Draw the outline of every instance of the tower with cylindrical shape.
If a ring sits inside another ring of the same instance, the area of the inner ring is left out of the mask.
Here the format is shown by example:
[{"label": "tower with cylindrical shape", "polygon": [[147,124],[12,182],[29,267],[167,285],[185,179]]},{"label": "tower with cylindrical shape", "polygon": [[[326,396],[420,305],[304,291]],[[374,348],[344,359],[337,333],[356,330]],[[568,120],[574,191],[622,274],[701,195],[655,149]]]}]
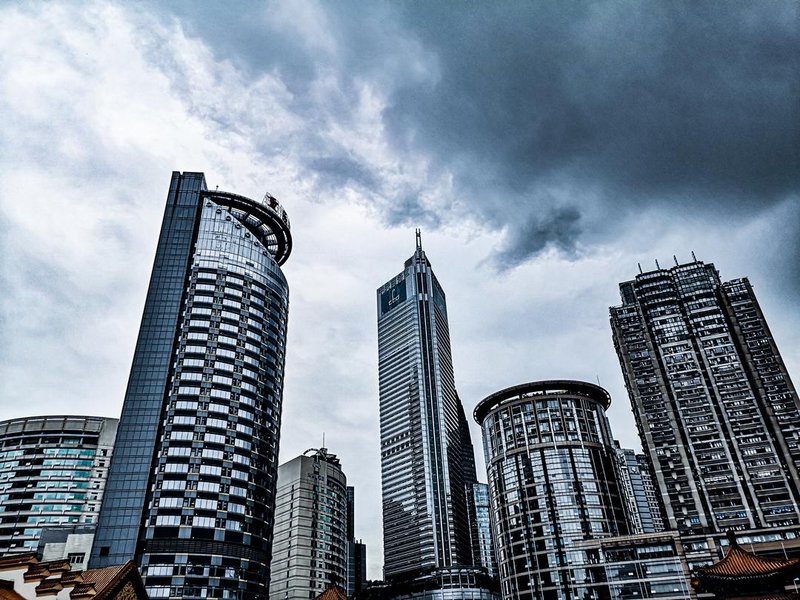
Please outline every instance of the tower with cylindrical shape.
[{"label": "tower with cylindrical shape", "polygon": [[473,415],[482,429],[487,468],[493,531],[503,597],[523,599],[546,598],[571,598],[577,583],[575,569],[594,560],[586,551],[570,548],[575,541],[626,534],[628,530],[614,464],[614,444],[605,412],[610,404],[610,395],[600,386],[576,381],[540,381],[510,387],[489,396],[478,404]]},{"label": "tower with cylindrical shape", "polygon": [[288,286],[280,267],[292,251],[288,217],[276,200],[267,194],[261,202],[207,188],[202,173],[174,173],[172,181],[118,433],[119,454],[113,458],[91,564],[99,567],[135,559],[139,565],[150,597],[257,599],[268,594],[288,306]]}]

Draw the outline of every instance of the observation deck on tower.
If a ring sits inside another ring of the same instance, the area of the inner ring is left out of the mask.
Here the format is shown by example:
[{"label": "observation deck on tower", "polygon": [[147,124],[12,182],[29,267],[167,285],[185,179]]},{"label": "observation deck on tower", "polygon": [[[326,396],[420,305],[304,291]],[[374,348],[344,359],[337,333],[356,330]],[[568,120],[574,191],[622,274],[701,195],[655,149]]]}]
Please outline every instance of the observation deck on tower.
[{"label": "observation deck on tower", "polygon": [[292,240],[289,217],[281,205],[274,197],[267,193],[260,202],[237,194],[215,190],[201,191],[201,197],[229,210],[233,216],[245,226],[265,248],[279,265],[283,265],[289,257],[292,247]]}]

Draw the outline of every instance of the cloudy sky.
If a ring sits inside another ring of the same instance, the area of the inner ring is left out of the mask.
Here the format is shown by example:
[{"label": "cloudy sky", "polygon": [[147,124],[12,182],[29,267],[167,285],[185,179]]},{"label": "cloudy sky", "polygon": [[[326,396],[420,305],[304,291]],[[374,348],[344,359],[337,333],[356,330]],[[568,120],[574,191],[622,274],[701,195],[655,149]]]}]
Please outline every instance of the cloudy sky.
[{"label": "cloudy sky", "polygon": [[[608,306],[618,303],[617,284],[639,272],[692,256],[715,263],[725,279],[750,276],[791,373],[800,379],[800,327],[797,298],[800,287],[800,121],[798,7],[796,2],[496,2],[168,2],[105,3],[60,1],[0,4],[0,225],[0,419],[37,414],[69,413],[119,416],[171,171],[205,171],[209,185],[259,199],[268,190],[288,208],[296,247],[284,269],[292,288],[281,453],[285,461],[325,439],[357,489],[357,533],[367,541],[371,577],[379,578],[382,563],[377,393],[375,288],[397,273],[414,248],[414,227],[422,227],[424,246],[448,297],[456,380],[468,413],[482,397],[507,386],[537,379],[570,378],[599,382],[612,393],[611,425],[625,446],[639,446],[608,327]],[[482,469],[482,449],[476,425],[472,435]]]}]

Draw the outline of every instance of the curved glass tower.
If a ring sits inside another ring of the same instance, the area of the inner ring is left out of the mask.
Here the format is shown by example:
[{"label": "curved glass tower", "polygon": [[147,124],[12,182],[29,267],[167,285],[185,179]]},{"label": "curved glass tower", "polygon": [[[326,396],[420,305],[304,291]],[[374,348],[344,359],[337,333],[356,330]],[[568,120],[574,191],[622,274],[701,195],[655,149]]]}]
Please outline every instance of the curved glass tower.
[{"label": "curved glass tower", "polygon": [[264,598],[268,593],[288,308],[288,286],[280,267],[292,251],[288,216],[275,199],[268,195],[260,202],[234,194],[207,190],[203,174],[174,172],[118,434],[119,453],[113,457],[91,565],[100,567],[135,559],[140,566],[150,598]]},{"label": "curved glass tower", "polygon": [[482,426],[497,556],[503,597],[524,599],[597,597],[588,595],[587,566],[599,562],[597,551],[578,548],[581,541],[627,534],[628,528],[615,468],[615,448],[605,412],[610,404],[610,395],[600,386],[577,381],[542,381],[523,384],[502,390],[481,401],[475,409],[475,419]]}]

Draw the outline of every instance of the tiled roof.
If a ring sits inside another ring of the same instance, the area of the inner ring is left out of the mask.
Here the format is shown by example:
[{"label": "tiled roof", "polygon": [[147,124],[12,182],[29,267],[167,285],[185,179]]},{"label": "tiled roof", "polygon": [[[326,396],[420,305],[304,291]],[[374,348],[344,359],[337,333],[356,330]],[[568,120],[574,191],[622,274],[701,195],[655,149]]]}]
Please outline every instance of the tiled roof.
[{"label": "tiled roof", "polygon": [[[35,588],[36,597],[57,596],[62,590],[70,589],[70,599],[75,600],[87,599],[102,600],[113,597],[122,582],[133,582],[134,586],[139,589],[142,596],[146,597],[135,563],[131,560],[122,565],[84,571],[72,571],[68,561],[55,561],[39,562],[34,553],[0,556],[0,571],[23,571],[23,580],[29,583],[38,583]],[[0,578],[0,600],[25,600],[25,598],[15,591],[13,582]]]},{"label": "tiled roof", "polygon": [[798,596],[785,596],[783,591],[786,584],[800,574],[800,559],[787,559],[760,557],[740,547],[732,533],[728,534],[730,545],[728,551],[720,561],[709,566],[695,569],[690,583],[697,591],[714,593],[729,598],[740,597],[781,600],[788,597],[800,600]]},{"label": "tiled roof", "polygon": [[13,582],[0,579],[0,600],[26,600],[20,595],[14,591],[13,587]]},{"label": "tiled roof", "polygon": [[332,586],[327,589],[321,594],[317,596],[314,600],[348,600],[346,595],[340,587],[336,586]]},{"label": "tiled roof", "polygon": [[35,553],[29,553],[10,554],[0,557],[0,570],[16,569],[22,566],[38,563]]},{"label": "tiled roof", "polygon": [[800,559],[780,559],[760,557],[744,550],[739,545],[734,543],[730,547],[725,557],[716,563],[707,567],[698,568],[697,571],[709,575],[734,578],[776,574],[783,571],[791,571],[800,565]]},{"label": "tiled roof", "polygon": [[[87,587],[92,584],[96,594],[94,597],[98,600],[102,599],[109,593],[116,583],[120,580],[132,569],[136,568],[133,561],[128,561],[126,564],[98,569],[92,569],[83,572],[83,584],[79,587]],[[79,590],[77,585],[70,597],[75,598],[85,594],[84,590]]]},{"label": "tiled roof", "polygon": [[69,562],[65,560],[53,561],[29,563],[28,568],[24,575],[25,581],[43,580],[53,575],[69,572],[71,568]]}]

